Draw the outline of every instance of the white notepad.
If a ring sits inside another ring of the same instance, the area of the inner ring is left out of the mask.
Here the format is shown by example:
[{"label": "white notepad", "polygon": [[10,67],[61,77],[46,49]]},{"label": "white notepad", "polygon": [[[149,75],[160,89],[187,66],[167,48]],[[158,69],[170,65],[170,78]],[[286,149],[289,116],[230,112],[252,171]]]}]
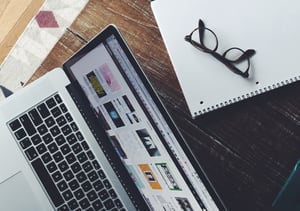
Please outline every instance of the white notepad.
[{"label": "white notepad", "polygon": [[[282,86],[300,80],[300,74],[300,2],[295,0],[184,0],[154,0],[151,5],[154,13],[182,89],[192,116],[196,116]],[[245,79],[238,75],[233,73],[223,64],[211,56],[196,49],[189,43],[185,41],[184,37],[197,27],[199,18],[203,19],[205,26],[215,32],[219,41],[219,47],[217,52],[222,53],[230,47],[239,47],[243,49],[255,49],[256,53],[251,59],[250,77]]]}]

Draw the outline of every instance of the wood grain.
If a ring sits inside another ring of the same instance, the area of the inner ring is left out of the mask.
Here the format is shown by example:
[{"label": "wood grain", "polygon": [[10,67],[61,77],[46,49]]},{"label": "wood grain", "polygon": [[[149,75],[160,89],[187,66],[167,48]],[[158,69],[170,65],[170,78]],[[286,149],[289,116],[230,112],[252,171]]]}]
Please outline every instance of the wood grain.
[{"label": "wood grain", "polygon": [[15,43],[26,27],[27,25],[37,12],[45,0],[1,0],[0,7],[0,50],[1,48],[0,55],[0,64],[4,59],[8,53]]},{"label": "wood grain", "polygon": [[[61,66],[64,61],[108,24],[112,23],[118,26],[125,37],[129,45],[173,118],[199,162],[202,166],[229,210],[238,211],[271,210],[271,204],[293,167],[300,155],[300,96],[298,92],[300,84],[296,83],[278,89],[206,114],[194,120],[190,116],[175,74],[150,7],[150,2],[146,0],[90,0],[86,7],[60,40],[31,80],[33,80],[55,67]],[[209,90],[198,90],[200,92]]]}]

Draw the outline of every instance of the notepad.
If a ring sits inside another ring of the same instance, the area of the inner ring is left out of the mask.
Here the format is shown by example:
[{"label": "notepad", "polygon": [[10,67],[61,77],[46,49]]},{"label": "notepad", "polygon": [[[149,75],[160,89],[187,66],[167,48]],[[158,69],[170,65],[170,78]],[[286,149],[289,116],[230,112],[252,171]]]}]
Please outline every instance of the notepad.
[{"label": "notepad", "polygon": [[[296,0],[287,1],[283,0],[214,0],[154,0],[151,4],[153,11],[179,81],[192,116],[195,117],[202,114],[274,89],[294,82],[300,79],[300,8],[300,2]],[[219,43],[218,52],[222,54],[227,49],[235,46],[245,50],[251,48],[256,50],[256,54],[251,59],[250,77],[246,79],[229,71],[226,66],[209,55],[196,49],[189,43],[185,41],[184,37],[197,27],[199,18],[203,20],[206,26],[214,31],[218,37]]]}]

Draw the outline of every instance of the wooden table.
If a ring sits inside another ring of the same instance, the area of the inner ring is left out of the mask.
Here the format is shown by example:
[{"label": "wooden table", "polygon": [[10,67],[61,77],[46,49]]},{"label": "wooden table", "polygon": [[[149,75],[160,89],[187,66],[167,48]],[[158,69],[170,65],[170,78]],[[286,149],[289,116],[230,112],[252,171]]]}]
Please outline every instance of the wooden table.
[{"label": "wooden table", "polygon": [[61,66],[63,62],[109,23],[113,23],[118,26],[128,42],[134,53],[174,120],[221,197],[229,209],[234,211],[259,210],[270,210],[271,203],[283,184],[300,155],[300,93],[300,84],[296,83],[229,106],[202,116],[195,120],[191,118],[163,42],[151,9],[149,0],[91,0],[76,20],[66,32],[32,78],[31,81],[55,67]]}]

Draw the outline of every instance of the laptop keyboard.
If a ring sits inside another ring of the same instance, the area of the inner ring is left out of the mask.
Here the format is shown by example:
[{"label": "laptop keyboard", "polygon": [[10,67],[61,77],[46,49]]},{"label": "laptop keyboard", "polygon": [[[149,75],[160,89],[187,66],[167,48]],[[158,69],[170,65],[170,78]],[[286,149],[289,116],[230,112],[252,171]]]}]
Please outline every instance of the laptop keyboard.
[{"label": "laptop keyboard", "polygon": [[121,202],[113,188],[88,145],[60,96],[56,94],[20,116],[10,121],[9,126],[13,133],[26,158],[32,167],[56,209],[57,211],[78,210],[125,210]]}]

